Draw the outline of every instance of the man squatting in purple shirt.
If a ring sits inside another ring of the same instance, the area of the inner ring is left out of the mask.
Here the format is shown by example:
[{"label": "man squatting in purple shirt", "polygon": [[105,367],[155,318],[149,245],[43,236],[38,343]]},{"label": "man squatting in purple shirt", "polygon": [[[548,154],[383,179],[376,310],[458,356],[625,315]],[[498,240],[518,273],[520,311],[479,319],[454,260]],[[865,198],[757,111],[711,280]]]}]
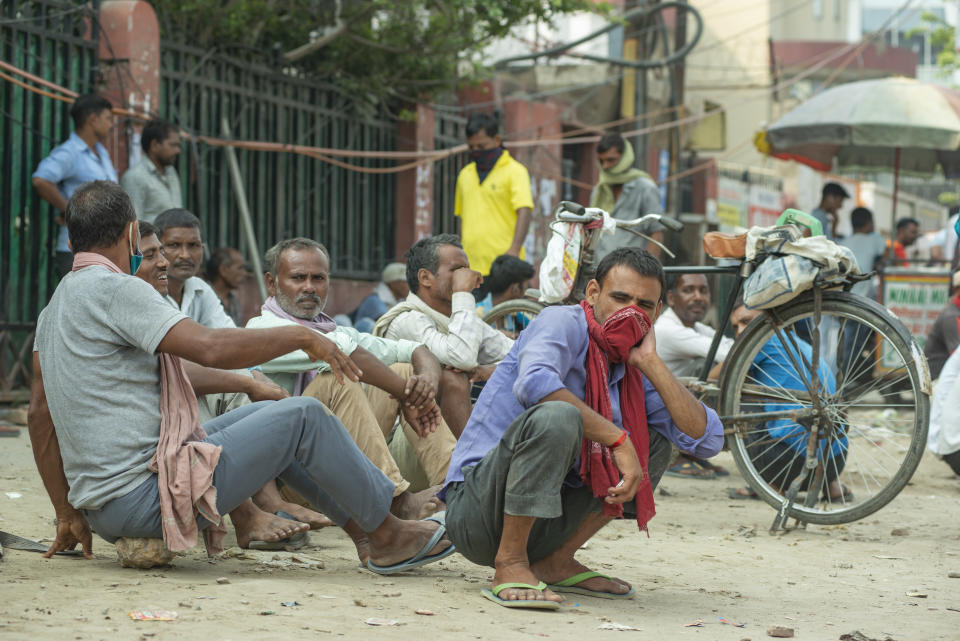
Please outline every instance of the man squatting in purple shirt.
[{"label": "man squatting in purple shirt", "polygon": [[[587,375],[585,362],[590,340],[585,309],[578,305],[549,307],[524,331],[484,388],[454,452],[444,490],[448,536],[464,556],[475,563],[495,567],[493,590],[482,590],[485,596],[506,607],[557,608],[563,591],[613,598],[630,598],[634,592],[629,583],[592,572],[573,558],[576,551],[612,518],[602,513],[603,503],[581,481],[578,471],[583,438],[611,447],[613,461],[623,481],[608,490],[605,502],[621,504],[633,500],[643,473],[630,438],[623,439],[619,386],[628,365],[609,362],[609,393],[612,410],[612,423],[584,403]],[[654,489],[671,459],[670,443],[703,459],[716,455],[723,445],[723,427],[715,411],[704,406],[677,381],[657,355],[653,328],[629,353],[628,364],[642,372],[649,437],[649,477]],[[660,312],[664,278],[662,265],[643,249],[621,248],[604,257],[585,293],[599,324],[621,309],[634,304],[655,321]]]}]

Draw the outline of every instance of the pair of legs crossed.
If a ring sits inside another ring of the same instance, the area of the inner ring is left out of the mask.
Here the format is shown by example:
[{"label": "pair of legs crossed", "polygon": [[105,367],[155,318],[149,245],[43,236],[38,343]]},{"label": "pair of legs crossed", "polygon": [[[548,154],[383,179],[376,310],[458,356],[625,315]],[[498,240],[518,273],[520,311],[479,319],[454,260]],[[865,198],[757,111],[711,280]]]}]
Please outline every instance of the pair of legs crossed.
[{"label": "pair of legs crossed", "polygon": [[[218,509],[221,514],[233,513],[269,481],[279,477],[352,535],[366,534],[371,560],[378,565],[391,565],[414,555],[428,542],[437,524],[403,521],[389,514],[394,486],[359,450],[336,417],[316,400],[302,397],[248,405],[223,415],[203,425],[208,434],[206,441],[223,447],[214,475]],[[151,476],[146,482],[126,495],[109,502],[100,509],[84,512],[94,531],[110,541],[120,537],[141,537],[158,538],[162,536],[160,506],[156,476]],[[449,545],[442,540],[429,553],[438,553]]]},{"label": "pair of legs crossed", "polygon": [[[602,504],[587,488],[563,485],[579,454],[583,436],[582,418],[576,408],[563,402],[546,402],[538,405],[521,414],[506,431],[499,444],[476,465],[466,470],[464,481],[451,484],[446,494],[448,535],[463,555],[474,563],[496,567],[494,585],[510,582],[520,582],[535,585],[539,582],[556,583],[587,570],[573,558],[576,551],[611,519],[601,514]],[[672,457],[670,442],[651,429],[649,473],[655,487]],[[622,581],[592,578],[579,585],[600,592],[626,593],[630,587]],[[516,588],[500,594],[504,600],[550,598],[551,593],[540,594]]]},{"label": "pair of legs crossed", "polygon": [[[404,477],[390,453],[386,439],[391,432],[399,412],[399,403],[391,400],[386,392],[377,388],[348,381],[340,384],[332,373],[321,373],[304,389],[303,396],[319,400],[337,416],[359,448],[394,484],[392,512],[402,518],[422,518],[438,510],[441,504],[433,497],[438,488],[433,487],[417,493],[409,492],[409,483]],[[433,433],[421,439],[403,419],[401,423],[432,485],[439,485],[444,479],[456,440],[444,423]],[[412,365],[398,364],[390,367],[404,378],[412,373]]]}]

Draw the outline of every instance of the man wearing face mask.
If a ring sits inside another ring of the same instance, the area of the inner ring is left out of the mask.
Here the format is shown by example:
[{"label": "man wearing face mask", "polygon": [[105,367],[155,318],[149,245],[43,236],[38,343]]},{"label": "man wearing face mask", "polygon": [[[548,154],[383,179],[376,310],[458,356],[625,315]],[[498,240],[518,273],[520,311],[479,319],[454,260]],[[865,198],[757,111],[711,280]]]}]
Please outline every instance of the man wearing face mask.
[{"label": "man wearing face mask", "polygon": [[65,217],[75,255],[73,271],[64,278],[38,319],[34,351],[29,426],[38,471],[55,509],[57,534],[47,556],[82,545],[84,558],[93,559],[91,529],[112,543],[121,538],[162,538],[167,549],[176,553],[194,547],[202,530],[209,555],[220,553],[226,528],[222,515],[229,513],[241,544],[275,522],[277,517],[257,511],[247,497],[278,475],[332,514],[340,525],[363,539],[375,568],[401,564],[407,568],[429,563],[453,552],[441,525],[400,520],[389,514],[392,483],[363,456],[337,420],[317,400],[300,398],[250,405],[201,426],[182,359],[217,368],[245,367],[297,349],[327,363],[345,380],[355,381],[360,371],[329,339],[300,326],[261,330],[214,330],[199,325],[168,304],[148,284],[130,275],[139,265],[137,220],[129,198],[119,185],[94,180],[78,188],[68,202]]},{"label": "man wearing face mask", "polygon": [[[591,195],[591,206],[603,209],[616,219],[629,220],[649,214],[658,214],[663,212],[659,189],[648,173],[634,167],[635,156],[632,145],[618,133],[613,132],[605,135],[597,145],[597,156],[600,167],[600,180]],[[602,234],[595,249],[596,262],[618,247],[634,247],[645,248],[656,257],[660,255],[660,247],[624,229],[618,229],[614,234]],[[663,238],[662,228],[656,223],[649,223],[635,230],[661,242]]]},{"label": "man wearing face mask", "polygon": [[462,169],[457,179],[455,199],[455,213],[461,220],[461,235],[463,246],[472,267],[483,275],[489,275],[491,264],[498,255],[507,254],[521,258],[525,256],[523,246],[529,227],[533,202],[528,171],[502,147],[498,119],[495,115],[481,113],[470,116],[466,128],[467,142],[472,162]]},{"label": "man wearing face mask", "polygon": [[638,526],[643,530],[654,513],[653,491],[670,460],[671,444],[708,458],[718,453],[723,443],[723,428],[716,413],[699,402],[678,382],[657,354],[653,324],[660,312],[664,275],[661,264],[645,250],[625,247],[611,252],[597,267],[596,278],[588,283],[582,305],[546,307],[520,336],[487,383],[453,454],[444,494],[447,503],[446,530],[459,551],[470,561],[495,568],[492,588],[481,593],[501,606],[556,609],[562,599],[556,592],[570,592],[606,598],[630,598],[634,591],[627,582],[592,571],[574,559],[574,554],[609,521],[623,514],[622,504],[635,499]]}]

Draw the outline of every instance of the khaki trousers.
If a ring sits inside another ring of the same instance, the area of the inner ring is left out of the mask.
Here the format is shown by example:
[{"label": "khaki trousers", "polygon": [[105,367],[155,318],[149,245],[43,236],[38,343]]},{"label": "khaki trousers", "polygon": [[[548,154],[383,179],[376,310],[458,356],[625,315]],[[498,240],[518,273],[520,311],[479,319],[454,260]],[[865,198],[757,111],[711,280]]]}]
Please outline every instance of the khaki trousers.
[{"label": "khaki trousers", "polygon": [[[456,445],[456,439],[443,419],[435,432],[421,438],[400,412],[400,403],[383,390],[373,386],[365,385],[365,392],[384,437],[389,439],[398,418],[404,434],[422,469],[425,474],[430,486],[441,484],[445,481],[453,450]],[[389,368],[406,381],[413,373],[413,366],[408,363],[396,363]]]},{"label": "khaki trousers", "polygon": [[[387,445],[387,439],[399,414],[399,404],[385,392],[377,388],[347,381],[341,385],[332,373],[326,372],[317,375],[302,394],[323,402],[340,420],[358,447],[395,485],[394,497],[409,489],[410,484],[403,476]],[[403,419],[403,428],[432,484],[439,484],[444,480],[456,440],[444,422],[437,431],[421,439]],[[390,368],[406,379],[412,372],[412,365],[397,364]]]}]

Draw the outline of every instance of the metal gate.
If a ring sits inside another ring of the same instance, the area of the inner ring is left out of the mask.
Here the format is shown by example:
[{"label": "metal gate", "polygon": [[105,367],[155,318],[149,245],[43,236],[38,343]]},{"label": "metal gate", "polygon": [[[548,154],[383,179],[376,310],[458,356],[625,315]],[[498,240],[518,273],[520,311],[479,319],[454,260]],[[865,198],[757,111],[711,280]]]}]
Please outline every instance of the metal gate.
[{"label": "metal gate", "polygon": [[[383,108],[366,117],[357,113],[355,103],[336,89],[304,76],[295,69],[272,68],[170,41],[161,42],[161,114],[188,132],[222,138],[221,118],[227,116],[233,139],[282,142],[317,147],[363,150],[387,150],[396,149],[396,123]],[[376,279],[384,265],[394,257],[395,175],[391,173],[365,173],[339,167],[315,158],[292,154],[236,150],[261,252],[283,238],[303,235],[324,243],[331,252],[331,272],[338,277]],[[202,220],[208,246],[233,246],[248,254],[241,227],[223,149],[189,141],[180,156],[179,169],[187,207]],[[344,160],[367,169],[391,167],[396,163],[386,160],[349,158]]]},{"label": "metal gate", "polygon": [[[457,178],[460,171],[468,162],[467,153],[461,153],[436,162],[434,175],[433,234],[449,233],[458,234],[457,222],[454,212],[454,204]],[[435,126],[434,145],[437,150],[450,148],[465,143],[466,118],[458,115],[441,107],[437,107],[435,118]]]},{"label": "metal gate", "polygon": [[[10,391],[29,383],[28,370],[36,319],[56,286],[53,252],[57,231],[52,208],[37,196],[31,185],[31,175],[50,150],[68,137],[72,129],[66,106],[62,103],[26,90],[6,80],[0,80],[0,206],[2,228],[0,232],[0,401],[23,398],[24,393]],[[41,0],[25,1],[0,2],[0,59],[40,77],[80,93],[92,92],[98,83],[97,41],[87,5]]]}]

